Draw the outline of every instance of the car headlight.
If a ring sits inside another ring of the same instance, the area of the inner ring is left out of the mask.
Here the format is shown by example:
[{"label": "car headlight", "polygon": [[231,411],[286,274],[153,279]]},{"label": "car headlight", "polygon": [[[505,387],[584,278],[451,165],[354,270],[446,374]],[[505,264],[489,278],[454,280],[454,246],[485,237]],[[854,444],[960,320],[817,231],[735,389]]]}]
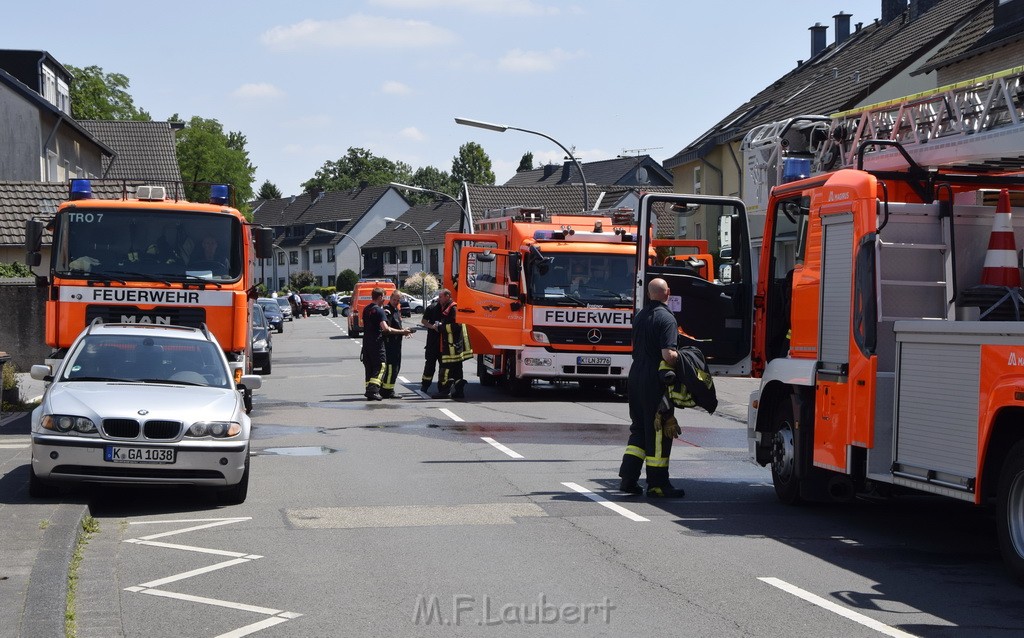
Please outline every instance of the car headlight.
[{"label": "car headlight", "polygon": [[266,349],[268,345],[266,339],[260,339],[253,342],[253,347],[256,349]]},{"label": "car headlight", "polygon": [[65,434],[73,431],[82,434],[89,434],[98,433],[95,423],[91,419],[84,417],[69,415],[44,415],[40,422],[42,428],[63,434]]},{"label": "car headlight", "polygon": [[208,437],[219,438],[228,438],[236,436],[241,433],[241,425],[236,422],[224,422],[212,421],[210,422],[195,422],[186,432],[184,436],[198,438]]}]

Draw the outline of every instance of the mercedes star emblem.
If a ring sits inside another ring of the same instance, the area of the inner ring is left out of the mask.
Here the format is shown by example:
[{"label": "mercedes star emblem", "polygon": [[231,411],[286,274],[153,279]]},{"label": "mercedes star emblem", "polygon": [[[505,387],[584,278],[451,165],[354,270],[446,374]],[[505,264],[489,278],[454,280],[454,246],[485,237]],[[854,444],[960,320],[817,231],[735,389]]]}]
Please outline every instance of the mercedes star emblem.
[{"label": "mercedes star emblem", "polygon": [[590,330],[587,334],[587,338],[589,342],[595,344],[600,342],[602,338],[602,332],[598,329],[595,328]]}]

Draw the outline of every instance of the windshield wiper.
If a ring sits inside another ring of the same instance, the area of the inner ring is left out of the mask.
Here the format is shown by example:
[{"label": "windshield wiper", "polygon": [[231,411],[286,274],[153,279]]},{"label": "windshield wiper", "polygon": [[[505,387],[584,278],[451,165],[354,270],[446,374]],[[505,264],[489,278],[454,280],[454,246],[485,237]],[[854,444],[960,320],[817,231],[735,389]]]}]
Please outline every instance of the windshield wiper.
[{"label": "windshield wiper", "polygon": [[188,281],[193,282],[198,282],[203,284],[208,285],[216,286],[218,289],[222,287],[222,284],[203,277],[187,274],[182,275],[175,275],[174,277],[178,278],[182,278]]},{"label": "windshield wiper", "polygon": [[159,276],[145,273],[129,271],[115,271],[118,273],[129,277],[129,278],[155,282],[168,283],[165,279],[160,278]]},{"label": "windshield wiper", "polygon": [[97,279],[106,283],[114,282],[115,281],[122,284],[127,283],[122,279],[100,272],[94,272],[82,269],[66,269],[68,270],[58,271],[58,274],[74,276],[81,276],[90,279]]},{"label": "windshield wiper", "polygon": [[587,306],[586,302],[581,298],[572,294],[571,292],[565,292],[563,295],[563,299],[567,299],[581,306]]}]

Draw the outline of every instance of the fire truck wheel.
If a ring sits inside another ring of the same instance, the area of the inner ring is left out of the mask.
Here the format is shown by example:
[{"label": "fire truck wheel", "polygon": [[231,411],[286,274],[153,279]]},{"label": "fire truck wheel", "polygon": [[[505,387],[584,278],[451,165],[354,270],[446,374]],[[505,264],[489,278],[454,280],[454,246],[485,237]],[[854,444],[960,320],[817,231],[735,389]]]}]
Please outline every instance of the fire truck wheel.
[{"label": "fire truck wheel", "polygon": [[794,505],[801,502],[800,491],[800,482],[796,476],[796,461],[793,422],[791,403],[787,395],[777,402],[772,417],[772,441],[771,468],[773,483],[778,499],[785,504]]},{"label": "fire truck wheel", "polygon": [[477,362],[477,374],[481,386],[488,387],[492,387],[496,385],[498,379],[487,371],[483,361],[482,355],[478,355]]},{"label": "fire truck wheel", "polygon": [[1000,548],[1004,561],[1012,573],[1019,581],[1024,582],[1024,441],[1020,441],[1011,449],[1002,468],[998,486],[998,499],[997,528]]}]

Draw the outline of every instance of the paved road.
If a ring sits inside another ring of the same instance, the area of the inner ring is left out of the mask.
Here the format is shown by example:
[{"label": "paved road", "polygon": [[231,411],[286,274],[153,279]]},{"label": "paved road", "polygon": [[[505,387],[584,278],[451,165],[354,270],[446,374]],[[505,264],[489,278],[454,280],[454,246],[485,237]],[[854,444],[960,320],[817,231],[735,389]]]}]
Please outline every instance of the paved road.
[{"label": "paved road", "polygon": [[1024,594],[1001,570],[990,515],[959,504],[924,497],[804,508],[785,508],[776,502],[767,471],[748,462],[743,417],[751,381],[720,380],[720,393],[731,400],[720,417],[687,410],[671,468],[688,497],[668,503],[621,497],[613,490],[628,426],[625,402],[609,393],[584,394],[573,387],[541,387],[528,399],[515,399],[471,381],[464,404],[424,398],[417,393],[423,334],[406,341],[403,399],[378,403],[364,402],[357,343],[347,338],[342,321],[319,317],[291,322],[275,339],[274,370],[255,400],[252,482],[246,504],[220,508],[210,495],[192,490],[89,489],[82,493],[102,530],[86,546],[79,588],[78,636],[426,636],[549,635],[624,636],[981,636],[1018,634],[1024,623]]}]

